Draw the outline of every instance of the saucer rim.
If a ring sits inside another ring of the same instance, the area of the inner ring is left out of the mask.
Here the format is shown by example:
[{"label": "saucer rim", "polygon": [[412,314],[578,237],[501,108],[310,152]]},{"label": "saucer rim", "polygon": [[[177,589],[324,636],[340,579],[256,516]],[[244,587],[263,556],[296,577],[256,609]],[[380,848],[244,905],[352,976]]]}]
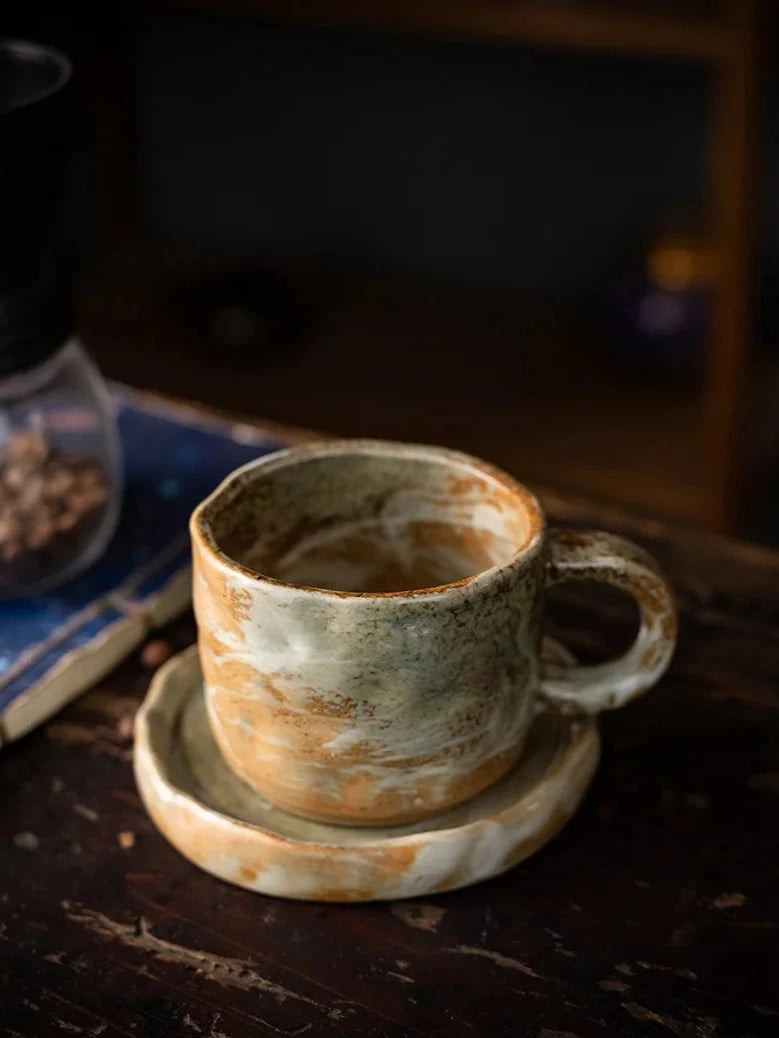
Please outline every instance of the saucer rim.
[{"label": "saucer rim", "polygon": [[[176,738],[187,701],[198,691],[185,685],[172,705],[170,701],[171,684],[188,667],[194,676],[199,670],[196,644],[192,645],[166,662],[155,674],[146,697],[136,716],[134,764],[136,783],[147,811],[164,837],[185,857],[212,875],[253,891],[304,900],[343,901],[381,900],[415,896],[466,886],[507,870],[548,843],[576,813],[595,773],[601,751],[596,717],[574,717],[553,711],[560,722],[558,744],[546,770],[537,783],[499,809],[444,828],[425,827],[437,816],[415,824],[414,832],[382,835],[383,829],[399,827],[353,826],[324,822],[315,824],[333,832],[333,842],[292,837],[212,806],[196,795],[196,780],[185,760],[180,762],[192,777],[193,789],[184,788],[171,771],[172,753],[160,753],[157,727],[170,732],[169,740]],[[473,837],[475,845],[487,824],[494,823],[516,836],[509,863],[502,866],[470,867],[464,880],[420,890],[417,883],[408,893],[341,889],[322,895],[284,892],[285,882],[267,884],[247,874],[257,870],[216,868],[208,851],[196,854],[182,846],[173,834],[177,811],[190,815],[213,837],[234,835],[243,843],[253,841],[255,862],[263,847],[290,858],[287,869],[313,867],[313,859],[364,856],[366,868],[372,858],[414,847],[441,847]],[[550,823],[523,837],[521,823],[543,808],[547,801],[561,809]],[[368,838],[352,844],[337,840],[345,830],[367,834]],[[569,654],[559,644],[548,638],[549,648]],[[486,789],[472,803],[490,795]],[[530,845],[526,853],[521,853],[523,843]]]}]

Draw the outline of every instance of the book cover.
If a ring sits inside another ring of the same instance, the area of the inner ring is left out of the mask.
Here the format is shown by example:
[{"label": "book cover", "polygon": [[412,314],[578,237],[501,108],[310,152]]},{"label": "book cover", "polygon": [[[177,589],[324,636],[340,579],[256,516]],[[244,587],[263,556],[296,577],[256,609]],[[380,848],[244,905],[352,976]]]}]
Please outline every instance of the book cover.
[{"label": "book cover", "polygon": [[234,469],[255,458],[289,444],[283,433],[215,417],[187,407],[113,386],[123,451],[124,483],[122,510],[116,533],[103,556],[87,570],[64,585],[37,596],[0,603],[0,744],[20,738],[102,677],[156,629],[187,608],[191,595],[191,583],[188,520],[192,509]]}]

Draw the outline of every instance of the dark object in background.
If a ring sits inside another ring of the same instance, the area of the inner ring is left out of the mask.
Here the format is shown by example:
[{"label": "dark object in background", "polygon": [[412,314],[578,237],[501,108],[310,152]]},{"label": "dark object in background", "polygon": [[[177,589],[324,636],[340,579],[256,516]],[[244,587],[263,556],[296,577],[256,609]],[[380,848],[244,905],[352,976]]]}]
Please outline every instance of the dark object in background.
[{"label": "dark object in background", "polygon": [[714,251],[710,242],[702,234],[683,228],[672,228],[658,232],[638,257],[627,264],[609,283],[606,290],[605,319],[609,349],[616,357],[646,376],[654,376],[686,385],[699,383],[702,374],[705,340],[711,321],[715,286]]},{"label": "dark object in background", "polygon": [[286,356],[293,347],[309,319],[308,307],[295,299],[279,279],[264,271],[229,270],[202,279],[175,292],[173,301],[187,322],[194,322],[200,340],[206,348],[218,350],[220,356],[231,355],[236,358],[249,357],[270,363]]},{"label": "dark object in background", "polygon": [[118,517],[121,482],[116,421],[104,383],[87,354],[74,338],[69,284],[52,258],[52,237],[69,147],[71,63],[62,53],[33,43],[0,40],[0,597],[17,597],[66,580],[99,556],[111,537]]},{"label": "dark object in background", "polygon": [[67,57],[58,51],[27,41],[0,40],[0,295],[38,278],[44,255],[49,251],[58,203],[62,192],[69,143],[72,66]]}]

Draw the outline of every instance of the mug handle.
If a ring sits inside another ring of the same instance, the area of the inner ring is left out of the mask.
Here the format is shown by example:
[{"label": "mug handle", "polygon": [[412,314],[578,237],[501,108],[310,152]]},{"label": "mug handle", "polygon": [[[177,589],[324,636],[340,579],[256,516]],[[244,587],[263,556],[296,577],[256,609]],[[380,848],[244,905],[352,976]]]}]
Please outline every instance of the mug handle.
[{"label": "mug handle", "polygon": [[546,580],[547,586],[567,581],[593,580],[613,585],[629,593],[637,602],[640,612],[640,627],[634,642],[624,655],[614,660],[594,665],[545,663],[540,691],[544,699],[562,711],[591,714],[619,707],[651,687],[665,671],[673,654],[677,630],[677,613],[671,588],[650,555],[633,543],[617,535],[598,531],[554,530],[550,533]]}]

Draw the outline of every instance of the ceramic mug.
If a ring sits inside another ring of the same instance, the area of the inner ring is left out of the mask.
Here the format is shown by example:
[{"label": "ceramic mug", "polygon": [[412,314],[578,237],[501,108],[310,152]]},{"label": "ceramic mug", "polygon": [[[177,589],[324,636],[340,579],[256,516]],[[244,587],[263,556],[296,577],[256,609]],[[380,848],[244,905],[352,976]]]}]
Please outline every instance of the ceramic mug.
[{"label": "ceramic mug", "polygon": [[[285,450],[248,464],[229,477],[193,514],[194,600],[208,714],[215,739],[231,769],[269,801],[290,812],[316,819],[354,824],[394,824],[420,819],[471,798],[501,777],[520,757],[526,732],[540,703],[587,713],[618,706],[650,687],[665,670],[675,645],[676,617],[671,590],[651,558],[633,543],[603,532],[548,531],[539,504],[530,492],[506,474],[465,454],[442,448],[375,441],[328,441]],[[541,667],[540,653],[544,589],[559,580],[600,580],[628,591],[640,606],[640,630],[631,648],[620,658],[602,665]]]}]

